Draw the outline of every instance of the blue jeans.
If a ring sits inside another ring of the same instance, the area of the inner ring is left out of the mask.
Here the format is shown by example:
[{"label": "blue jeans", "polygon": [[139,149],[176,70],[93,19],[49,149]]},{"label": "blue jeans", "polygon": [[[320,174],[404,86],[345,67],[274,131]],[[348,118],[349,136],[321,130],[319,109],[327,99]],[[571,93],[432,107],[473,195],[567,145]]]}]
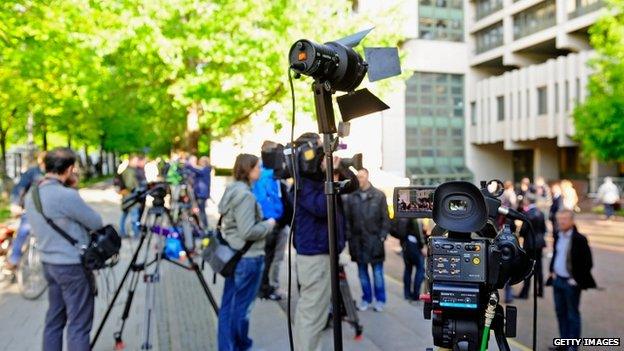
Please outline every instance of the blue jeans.
[{"label": "blue jeans", "polygon": [[252,340],[248,337],[250,315],[252,307],[260,286],[262,274],[264,266],[264,256],[256,257],[243,257],[237,265],[234,275],[225,279],[220,312],[218,318],[218,351],[242,351],[251,349],[252,345]]},{"label": "blue jeans", "polygon": [[553,287],[555,307],[559,328],[561,338],[580,338],[581,332],[581,318],[579,309],[581,289],[579,287],[570,285],[567,280],[559,277],[556,277],[553,282]]},{"label": "blue jeans", "polygon": [[[374,287],[375,297],[376,301],[382,303],[386,302],[385,288],[384,284],[383,263],[378,263],[372,264],[373,271]],[[364,264],[358,263],[359,278],[361,283],[363,293],[362,300],[368,303],[372,303],[372,292],[370,278],[368,268],[368,264]]]},{"label": "blue jeans", "polygon": [[613,216],[614,214],[614,204],[608,204],[604,203],[604,211],[607,218],[609,218]]},{"label": "blue jeans", "polygon": [[[403,255],[405,266],[403,278],[404,288],[404,298],[410,300],[419,300],[420,290],[425,275],[424,258],[418,251],[414,256],[407,255],[404,251]],[[416,272],[414,277],[412,280],[412,273],[415,266]]]},{"label": "blue jeans", "polygon": [[207,199],[197,198],[197,202],[199,211],[199,215],[201,223],[204,229],[207,230],[208,222],[208,220],[206,212],[206,207]]},{"label": "blue jeans", "polygon": [[17,234],[12,244],[12,250],[9,258],[9,262],[14,265],[16,265],[19,263],[22,256],[22,249],[27,238],[30,232],[31,228],[30,224],[28,223],[25,215],[21,215],[20,223]]},{"label": "blue jeans", "polygon": [[140,206],[134,206],[127,211],[123,211],[120,220],[120,230],[119,232],[120,236],[127,236],[125,225],[126,221],[129,215],[132,225],[132,229],[134,236],[138,236],[140,233]]},{"label": "blue jeans", "polygon": [[44,275],[48,283],[48,295],[49,305],[45,319],[45,326],[43,336],[43,351],[61,351],[63,343],[63,331],[67,325],[67,346],[69,351],[90,351],[90,334],[93,322],[94,310],[94,295],[85,270],[80,264],[68,265],[55,265],[43,263]]}]

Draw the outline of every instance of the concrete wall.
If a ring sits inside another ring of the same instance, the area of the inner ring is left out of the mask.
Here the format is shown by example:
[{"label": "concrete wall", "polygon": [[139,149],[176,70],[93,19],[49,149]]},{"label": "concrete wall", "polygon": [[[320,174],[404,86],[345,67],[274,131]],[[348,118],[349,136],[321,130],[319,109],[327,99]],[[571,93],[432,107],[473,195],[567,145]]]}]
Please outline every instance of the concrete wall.
[{"label": "concrete wall", "polygon": [[501,142],[496,144],[480,145],[466,149],[466,162],[467,166],[474,174],[474,179],[477,184],[481,180],[499,179],[504,181],[505,180],[513,179],[513,174],[512,155],[511,151],[505,151]]}]

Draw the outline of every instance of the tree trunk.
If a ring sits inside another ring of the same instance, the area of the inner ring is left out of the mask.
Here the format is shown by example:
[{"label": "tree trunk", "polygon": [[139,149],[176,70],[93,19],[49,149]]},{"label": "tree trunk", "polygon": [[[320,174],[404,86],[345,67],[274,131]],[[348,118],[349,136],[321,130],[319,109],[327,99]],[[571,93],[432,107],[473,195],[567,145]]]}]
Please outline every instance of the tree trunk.
[{"label": "tree trunk", "polygon": [[86,178],[89,179],[93,177],[92,167],[92,163],[89,154],[88,149],[88,145],[84,144],[83,150],[85,155],[85,161],[84,165]]},{"label": "tree trunk", "polygon": [[196,156],[199,146],[200,128],[199,119],[202,112],[201,108],[197,102],[194,102],[188,109],[187,119],[186,140],[186,151]]},{"label": "tree trunk", "polygon": [[71,150],[72,144],[72,140],[71,135],[68,131],[67,138],[67,148],[70,148]]},{"label": "tree trunk", "polygon": [[47,123],[45,117],[43,117],[42,120],[42,147],[43,151],[47,151],[48,149],[47,130]]}]

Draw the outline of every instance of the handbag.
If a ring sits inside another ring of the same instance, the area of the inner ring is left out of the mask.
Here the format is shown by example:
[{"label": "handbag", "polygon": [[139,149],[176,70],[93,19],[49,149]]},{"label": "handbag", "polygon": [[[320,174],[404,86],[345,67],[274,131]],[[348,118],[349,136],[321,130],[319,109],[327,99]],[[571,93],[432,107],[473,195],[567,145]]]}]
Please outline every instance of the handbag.
[{"label": "handbag", "polygon": [[209,264],[213,271],[221,275],[226,278],[233,276],[236,266],[242,257],[249,249],[253,245],[254,241],[246,241],[245,245],[239,250],[234,249],[223,239],[221,231],[221,224],[224,215],[221,215],[214,233],[210,239],[208,245],[202,254],[204,260]]},{"label": "handbag", "polygon": [[78,241],[62,229],[48,217],[43,212],[39,190],[40,182],[32,188],[32,197],[36,209],[48,224],[66,240],[73,246],[78,248],[80,252],[81,263],[86,270],[90,271],[102,269],[107,266],[107,261],[114,256],[118,255],[121,245],[121,239],[114,227],[109,224],[103,227],[89,232],[89,245],[78,247]]}]

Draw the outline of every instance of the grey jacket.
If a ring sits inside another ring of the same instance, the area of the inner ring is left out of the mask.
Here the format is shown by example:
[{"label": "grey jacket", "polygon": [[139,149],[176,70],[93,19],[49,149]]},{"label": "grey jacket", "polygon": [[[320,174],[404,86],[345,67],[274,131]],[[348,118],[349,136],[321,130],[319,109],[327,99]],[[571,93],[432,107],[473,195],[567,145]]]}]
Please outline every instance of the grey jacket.
[{"label": "grey jacket", "polygon": [[[40,186],[40,195],[43,213],[68,234],[79,241],[79,246],[88,244],[88,233],[87,229],[92,230],[100,228],[103,224],[101,216],[86,204],[75,189],[66,187],[56,180],[45,180]],[[43,262],[51,264],[80,264],[80,252],[78,248],[73,246],[47,223],[35,207],[32,198],[32,187],[25,199],[26,216],[38,241],[38,247]]]},{"label": "grey jacket", "polygon": [[273,228],[267,221],[262,221],[263,215],[261,209],[249,187],[245,182],[237,181],[228,185],[220,202],[218,207],[219,213],[223,215],[221,227],[221,232],[223,237],[231,247],[238,250],[242,248],[246,241],[254,241],[254,243],[243,257],[255,257],[264,255],[265,241],[265,237],[270,233]]}]

